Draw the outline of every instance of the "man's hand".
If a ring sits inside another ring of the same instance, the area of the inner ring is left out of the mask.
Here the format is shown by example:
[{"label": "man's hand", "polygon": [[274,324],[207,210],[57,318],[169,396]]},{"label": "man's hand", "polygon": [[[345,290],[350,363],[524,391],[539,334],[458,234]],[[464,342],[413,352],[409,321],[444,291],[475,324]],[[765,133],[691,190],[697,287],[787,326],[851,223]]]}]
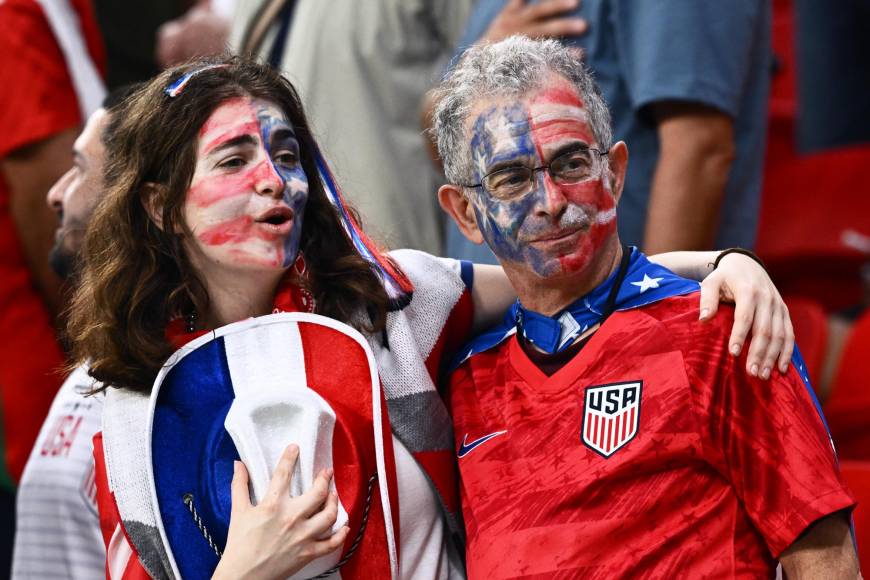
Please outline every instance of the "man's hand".
[{"label": "man's hand", "polygon": [[775,363],[781,372],[787,372],[794,346],[794,334],[787,307],[764,268],[748,256],[732,252],[721,260],[717,269],[704,279],[701,285],[700,320],[705,321],[711,319],[716,312],[720,301],[735,302],[734,324],[729,341],[729,350],[734,357],[740,354],[748,333],[752,330],[752,338],[747,359],[747,371],[752,375],[768,380]]},{"label": "man's hand", "polygon": [[520,34],[535,38],[559,38],[584,34],[589,26],[585,19],[565,15],[569,12],[574,10],[580,5],[580,0],[546,0],[536,4],[528,5],[525,0],[510,0],[489,26],[481,41],[496,42],[515,34]]},{"label": "man's hand", "polygon": [[199,2],[186,13],[177,19],[164,23],[157,31],[155,58],[159,65],[165,68],[177,65],[194,58],[220,55],[225,49],[230,30],[230,21],[213,11],[208,2]]},{"label": "man's hand", "polygon": [[856,550],[852,539],[847,513],[838,512],[818,520],[807,529],[804,534],[783,552],[780,557],[785,577],[789,580],[815,579],[822,578],[832,580],[861,578]]}]

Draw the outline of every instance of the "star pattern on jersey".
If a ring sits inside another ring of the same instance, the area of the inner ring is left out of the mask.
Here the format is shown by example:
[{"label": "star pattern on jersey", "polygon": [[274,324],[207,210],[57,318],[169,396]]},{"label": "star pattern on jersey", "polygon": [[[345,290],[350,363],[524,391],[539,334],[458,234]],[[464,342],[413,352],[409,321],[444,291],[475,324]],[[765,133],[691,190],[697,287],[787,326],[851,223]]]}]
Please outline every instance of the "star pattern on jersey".
[{"label": "star pattern on jersey", "polygon": [[663,278],[660,277],[656,278],[651,278],[646,274],[644,274],[643,279],[639,282],[631,282],[631,284],[636,286],[639,288],[639,292],[643,293],[647,290],[653,288],[659,288],[659,283]]}]

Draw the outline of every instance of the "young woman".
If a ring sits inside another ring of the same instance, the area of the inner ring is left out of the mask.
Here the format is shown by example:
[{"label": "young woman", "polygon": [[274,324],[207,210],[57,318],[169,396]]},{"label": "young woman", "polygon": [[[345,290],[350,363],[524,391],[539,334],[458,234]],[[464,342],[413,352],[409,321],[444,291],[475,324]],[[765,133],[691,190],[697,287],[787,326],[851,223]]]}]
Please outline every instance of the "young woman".
[{"label": "young woman", "polygon": [[[237,59],[190,64],[162,73],[132,97],[118,116],[108,148],[107,196],[95,215],[86,239],[82,279],[72,304],[69,329],[76,363],[88,363],[91,375],[110,391],[105,405],[103,439],[96,440],[100,507],[111,569],[127,577],[173,575],[147,486],[140,485],[150,453],[143,445],[149,391],[166,359],[177,348],[207,331],[238,321],[280,311],[313,312],[349,324],[364,334],[377,362],[392,438],[386,447],[390,486],[398,494],[398,560],[388,573],[406,578],[461,576],[461,558],[450,548],[463,532],[457,525],[450,420],[433,384],[442,359],[468,339],[472,331],[495,321],[515,297],[500,269],[467,265],[408,250],[383,254],[367,240],[343,200],[316,145],[294,87],[266,66]],[[217,577],[286,577],[317,558],[338,550],[348,553],[358,530],[331,531],[339,504],[327,472],[320,473],[308,491],[291,498],[288,489],[299,449],[291,444],[280,460],[263,501],[251,506],[246,466],[236,463],[232,480],[232,514],[226,545],[216,569],[201,570]],[[761,268],[744,255],[729,256],[705,284],[702,308],[711,317],[721,294],[738,301],[734,340],[740,345],[753,323],[758,334],[790,326],[784,306]],[[792,343],[754,339],[749,364],[775,364],[789,359]],[[691,277],[707,273],[710,254],[660,256],[660,262]],[[358,575],[380,556],[360,550],[341,572],[346,578]],[[745,299],[730,289],[744,289]]]}]

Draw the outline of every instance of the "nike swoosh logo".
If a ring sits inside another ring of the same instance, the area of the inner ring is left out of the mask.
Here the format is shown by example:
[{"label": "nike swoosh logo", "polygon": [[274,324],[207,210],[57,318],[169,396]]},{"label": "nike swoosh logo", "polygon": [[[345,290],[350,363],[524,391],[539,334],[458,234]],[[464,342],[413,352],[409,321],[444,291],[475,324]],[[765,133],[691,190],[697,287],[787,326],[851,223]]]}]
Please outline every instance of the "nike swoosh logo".
[{"label": "nike swoosh logo", "polygon": [[507,432],[506,430],[501,430],[481,437],[469,443],[467,441],[468,434],[465,435],[458,451],[457,452],[457,457],[462,458],[474,449],[484,443],[494,438]]}]

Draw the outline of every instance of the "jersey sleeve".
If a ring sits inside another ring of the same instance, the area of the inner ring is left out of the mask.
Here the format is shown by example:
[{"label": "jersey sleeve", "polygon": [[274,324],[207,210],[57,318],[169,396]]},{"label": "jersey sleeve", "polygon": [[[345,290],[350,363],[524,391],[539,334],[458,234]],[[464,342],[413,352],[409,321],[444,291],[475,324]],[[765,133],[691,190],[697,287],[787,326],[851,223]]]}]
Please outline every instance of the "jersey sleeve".
[{"label": "jersey sleeve", "polygon": [[0,153],[3,158],[10,152],[78,124],[80,120],[78,101],[67,69],[64,56],[39,5],[33,1],[8,0],[0,4],[0,86],[4,87],[0,94]]},{"label": "jersey sleeve", "polygon": [[409,317],[414,320],[413,330],[417,339],[429,342],[424,336],[435,333],[438,339],[426,360],[432,376],[438,376],[441,365],[446,362],[469,340],[474,316],[474,309],[471,293],[474,277],[472,264],[466,261],[437,257],[415,250],[397,250],[389,253],[414,284],[414,298],[406,311]]},{"label": "jersey sleeve", "polygon": [[723,324],[717,339],[701,340],[687,360],[687,373],[692,384],[708,459],[731,484],[757,530],[761,533],[771,553],[777,558],[813,522],[834,512],[853,507],[856,502],[841,478],[834,448],[819,408],[807,379],[800,355],[796,354],[786,375],[775,371],[769,382],[754,378],[745,371],[746,353],[737,359],[727,353],[727,330]]},{"label": "jersey sleeve", "polygon": [[753,48],[753,38],[762,19],[763,3],[752,0],[735,0],[727,3],[690,0],[618,0],[612,4],[612,19],[620,62],[634,109],[639,110],[655,102],[673,100],[694,102],[712,106],[734,117],[738,111]]}]

